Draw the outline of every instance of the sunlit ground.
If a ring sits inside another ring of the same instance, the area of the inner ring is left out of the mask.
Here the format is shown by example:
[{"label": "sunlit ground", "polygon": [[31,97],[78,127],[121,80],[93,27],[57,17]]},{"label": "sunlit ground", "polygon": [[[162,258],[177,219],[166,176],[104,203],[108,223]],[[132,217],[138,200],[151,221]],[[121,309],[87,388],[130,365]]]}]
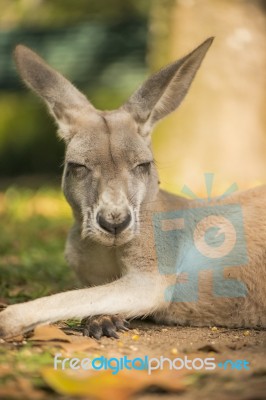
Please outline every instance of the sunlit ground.
[{"label": "sunlit ground", "polygon": [[26,300],[62,290],[73,286],[73,277],[64,259],[64,244],[72,219],[70,209],[63,197],[60,188],[54,189],[44,187],[38,190],[10,187],[4,192],[0,192],[0,218],[1,222],[0,241],[0,288],[1,298],[11,303]]},{"label": "sunlit ground", "polygon": [[[0,305],[21,302],[64,290],[77,287],[76,279],[64,259],[64,244],[72,219],[70,209],[63,197],[60,188],[43,187],[37,191],[32,189],[11,187],[4,191],[0,192],[0,219],[1,223],[0,238]],[[34,399],[40,398],[40,393],[35,391],[34,387],[43,387],[44,383],[40,376],[40,369],[46,365],[52,365],[52,355],[50,351],[36,347],[24,342],[23,346],[13,346],[4,345],[0,346],[0,398],[25,398]]]}]

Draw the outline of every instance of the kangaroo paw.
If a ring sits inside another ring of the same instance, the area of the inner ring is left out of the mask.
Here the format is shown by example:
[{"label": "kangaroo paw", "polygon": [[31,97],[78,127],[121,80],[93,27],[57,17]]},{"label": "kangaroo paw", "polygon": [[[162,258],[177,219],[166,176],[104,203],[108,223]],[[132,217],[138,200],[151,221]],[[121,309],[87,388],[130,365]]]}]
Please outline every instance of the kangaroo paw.
[{"label": "kangaroo paw", "polygon": [[102,315],[98,315],[100,316],[88,317],[82,320],[83,335],[92,337],[96,339],[99,339],[104,336],[118,339],[119,337],[117,333],[119,331],[127,331],[128,327],[127,326],[129,323],[121,317],[117,315],[110,316]]}]

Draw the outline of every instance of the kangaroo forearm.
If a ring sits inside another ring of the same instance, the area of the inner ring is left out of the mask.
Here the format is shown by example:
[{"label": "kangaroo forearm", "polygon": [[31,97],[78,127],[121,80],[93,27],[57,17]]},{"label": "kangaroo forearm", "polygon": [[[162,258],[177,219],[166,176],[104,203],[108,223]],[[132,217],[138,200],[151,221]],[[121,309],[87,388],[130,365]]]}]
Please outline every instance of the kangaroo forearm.
[{"label": "kangaroo forearm", "polygon": [[21,331],[26,331],[41,323],[55,322],[59,320],[73,318],[82,318],[102,314],[122,314],[128,317],[135,317],[150,313],[165,306],[163,295],[164,291],[164,282],[162,278],[149,274],[139,277],[138,275],[128,275],[110,284],[89,288],[69,291],[45,297],[25,303],[10,306],[5,311],[0,314],[0,325],[9,327],[8,331],[2,333],[3,336],[11,336],[15,335]]}]

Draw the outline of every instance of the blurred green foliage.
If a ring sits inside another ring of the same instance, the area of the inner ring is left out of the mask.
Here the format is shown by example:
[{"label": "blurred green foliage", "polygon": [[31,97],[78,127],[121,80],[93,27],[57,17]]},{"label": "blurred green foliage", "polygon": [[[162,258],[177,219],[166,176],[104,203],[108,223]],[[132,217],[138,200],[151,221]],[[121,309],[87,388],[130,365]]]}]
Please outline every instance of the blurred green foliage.
[{"label": "blurred green foliage", "polygon": [[30,173],[38,173],[57,172],[59,167],[63,160],[63,143],[56,140],[54,125],[41,105],[32,97],[27,94],[10,93],[6,93],[0,97],[0,107],[1,111],[0,126],[0,176],[13,176]]},{"label": "blurred green foliage", "polygon": [[103,21],[118,20],[123,20],[131,16],[146,16],[149,11],[152,0],[75,0],[77,1],[69,0],[1,0],[1,18],[2,24],[12,24],[18,26],[26,26],[34,24],[40,26],[65,26],[65,24],[74,24],[89,17]]},{"label": "blurred green foliage", "polygon": [[0,177],[49,173],[58,173],[63,162],[64,146],[55,136],[55,126],[40,101],[24,87],[16,73],[12,59],[12,51],[16,44],[20,42],[30,47],[40,54],[46,61],[68,78],[86,94],[95,106],[104,109],[112,109],[120,106],[145,77],[149,10],[151,1],[97,0],[78,0],[74,2],[69,0],[21,0],[15,1],[1,0],[0,32]]}]

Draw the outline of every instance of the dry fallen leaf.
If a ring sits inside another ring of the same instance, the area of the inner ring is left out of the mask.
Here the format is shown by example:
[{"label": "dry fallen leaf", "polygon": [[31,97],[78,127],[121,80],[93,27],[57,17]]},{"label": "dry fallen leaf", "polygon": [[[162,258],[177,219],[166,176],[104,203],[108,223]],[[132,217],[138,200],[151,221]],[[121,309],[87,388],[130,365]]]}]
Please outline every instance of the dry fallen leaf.
[{"label": "dry fallen leaf", "polygon": [[17,336],[4,339],[6,341],[4,342],[13,343],[19,343],[24,342],[25,339],[24,339],[23,335],[19,335]]},{"label": "dry fallen leaf", "polygon": [[89,349],[94,348],[94,349],[99,347],[98,343],[93,339],[86,337],[82,336],[70,335],[66,335],[62,330],[55,326],[51,325],[42,325],[35,328],[33,335],[29,340],[39,345],[44,344],[51,346],[55,346],[60,347],[65,350],[66,353],[71,354],[75,352],[81,352]]},{"label": "dry fallen leaf", "polygon": [[59,341],[70,342],[70,336],[67,335],[61,330],[55,326],[51,325],[42,325],[38,326],[34,329],[33,336],[29,338],[29,340],[38,341]]},{"label": "dry fallen leaf", "polygon": [[148,371],[140,371],[132,370],[128,371],[124,370],[115,375],[109,370],[100,372],[91,370],[87,371],[70,371],[56,370],[52,368],[46,368],[42,371],[42,375],[47,384],[57,392],[64,395],[70,395],[78,397],[86,396],[98,400],[114,399],[119,400],[128,400],[130,396],[151,386],[161,387],[165,390],[177,392],[186,390],[186,383],[184,377],[185,375],[179,371],[157,371],[148,376]]}]

